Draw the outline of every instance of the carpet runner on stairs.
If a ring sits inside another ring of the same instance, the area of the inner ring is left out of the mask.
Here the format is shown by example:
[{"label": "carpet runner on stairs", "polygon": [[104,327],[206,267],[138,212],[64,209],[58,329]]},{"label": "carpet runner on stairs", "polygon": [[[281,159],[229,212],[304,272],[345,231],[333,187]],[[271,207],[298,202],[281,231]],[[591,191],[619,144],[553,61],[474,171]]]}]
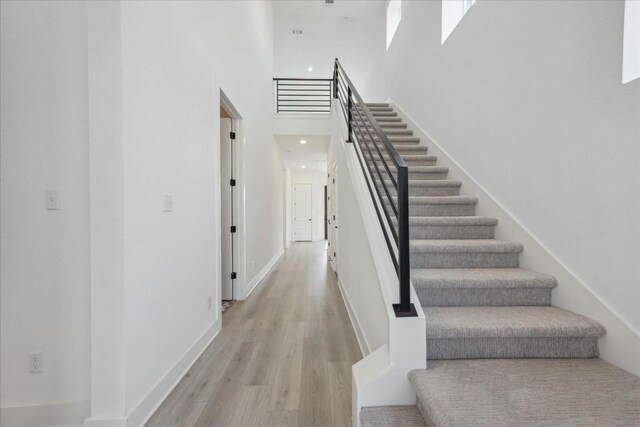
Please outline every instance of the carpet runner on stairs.
[{"label": "carpet runner on stairs", "polygon": [[[598,359],[598,339],[606,333],[600,324],[588,318],[551,305],[551,291],[557,284],[556,279],[548,275],[519,268],[519,255],[524,249],[520,243],[494,239],[495,218],[475,216],[477,197],[460,196],[461,182],[448,179],[448,168],[438,166],[436,157],[427,155],[428,149],[387,103],[367,104],[378,124],[409,167],[411,278],[426,317],[428,369],[411,372],[410,380],[416,390],[418,405],[363,408],[361,413],[362,426],[441,426],[640,425],[640,378]],[[379,153],[389,162],[390,157],[364,116],[357,106],[353,114],[357,132],[366,136],[359,141],[365,162],[382,173],[385,169]],[[387,175],[382,175],[386,187],[393,188]],[[376,176],[373,183],[381,188],[382,181]],[[392,190],[389,197],[395,202],[395,194]],[[388,209],[392,201],[385,200]]]}]

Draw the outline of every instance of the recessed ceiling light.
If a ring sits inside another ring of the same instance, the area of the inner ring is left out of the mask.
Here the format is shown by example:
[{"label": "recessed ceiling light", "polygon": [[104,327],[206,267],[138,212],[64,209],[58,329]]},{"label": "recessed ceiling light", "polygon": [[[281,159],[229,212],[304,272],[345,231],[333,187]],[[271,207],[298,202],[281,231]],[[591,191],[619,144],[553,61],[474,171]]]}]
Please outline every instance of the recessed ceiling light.
[{"label": "recessed ceiling light", "polygon": [[313,71],[313,67],[308,67],[308,71],[311,72]]},{"label": "recessed ceiling light", "polygon": [[308,142],[305,140],[300,140],[301,145],[302,144],[306,144]]},{"label": "recessed ceiling light", "polygon": [[302,165],[301,168],[303,168],[303,169],[307,167],[304,165]]}]

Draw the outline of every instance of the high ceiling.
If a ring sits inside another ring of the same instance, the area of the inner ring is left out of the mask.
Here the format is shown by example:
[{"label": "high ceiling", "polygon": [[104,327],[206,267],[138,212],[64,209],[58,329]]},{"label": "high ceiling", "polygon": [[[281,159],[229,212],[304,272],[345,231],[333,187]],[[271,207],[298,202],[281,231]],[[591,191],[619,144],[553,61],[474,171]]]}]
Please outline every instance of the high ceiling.
[{"label": "high ceiling", "polygon": [[386,1],[382,0],[335,0],[333,6],[326,6],[324,0],[277,0],[272,2],[274,14],[277,16],[317,16],[340,17],[360,17],[383,16],[386,9]]},{"label": "high ceiling", "polygon": [[[329,136],[307,135],[275,135],[276,141],[280,147],[283,162],[292,170],[298,170],[302,169],[311,170],[316,170],[326,172],[327,168],[327,151],[329,143]],[[304,144],[300,143],[301,139],[307,142]]]}]

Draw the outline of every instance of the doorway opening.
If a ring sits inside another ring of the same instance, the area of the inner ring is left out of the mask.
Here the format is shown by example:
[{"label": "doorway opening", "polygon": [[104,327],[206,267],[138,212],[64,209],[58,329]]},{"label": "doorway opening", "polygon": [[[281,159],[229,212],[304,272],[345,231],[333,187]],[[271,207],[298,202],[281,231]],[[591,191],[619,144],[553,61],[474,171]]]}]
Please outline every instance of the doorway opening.
[{"label": "doorway opening", "polygon": [[244,207],[242,203],[242,190],[243,186],[242,173],[241,116],[221,90],[220,95],[220,188],[220,204],[221,208],[220,221],[220,297],[221,311],[225,312],[231,305],[234,300],[242,299],[242,286],[244,263],[244,238]]}]

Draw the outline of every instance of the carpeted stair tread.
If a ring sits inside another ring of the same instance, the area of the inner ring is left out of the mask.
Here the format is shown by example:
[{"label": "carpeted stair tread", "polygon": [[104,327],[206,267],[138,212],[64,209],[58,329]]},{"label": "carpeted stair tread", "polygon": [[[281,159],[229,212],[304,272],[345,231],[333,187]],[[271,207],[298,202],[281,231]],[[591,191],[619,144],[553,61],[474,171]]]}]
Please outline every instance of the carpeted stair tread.
[{"label": "carpeted stair tread", "polygon": [[599,337],[605,335],[605,329],[598,322],[572,312],[551,306],[545,307],[511,307],[424,307],[427,338],[520,338],[543,337]]},{"label": "carpeted stair tread", "polygon": [[427,427],[417,405],[401,405],[399,406],[363,407],[360,412],[360,421],[362,427]]},{"label": "carpeted stair tread", "polygon": [[[515,268],[487,268],[485,269],[412,269],[411,274],[412,282],[416,288],[469,288],[473,289],[482,288],[546,288],[551,289],[557,285],[557,280],[552,276],[523,269]],[[460,219],[473,219],[473,217]],[[425,218],[430,220],[433,218]]]},{"label": "carpeted stair tread", "polygon": [[450,360],[429,362],[427,370],[414,370],[409,374],[409,378],[417,392],[418,405],[427,425],[445,427],[570,426],[640,426],[640,378],[598,359],[486,359],[481,360]]},{"label": "carpeted stair tread", "polygon": [[389,103],[372,102],[368,102],[364,104],[368,107],[389,107]]}]

